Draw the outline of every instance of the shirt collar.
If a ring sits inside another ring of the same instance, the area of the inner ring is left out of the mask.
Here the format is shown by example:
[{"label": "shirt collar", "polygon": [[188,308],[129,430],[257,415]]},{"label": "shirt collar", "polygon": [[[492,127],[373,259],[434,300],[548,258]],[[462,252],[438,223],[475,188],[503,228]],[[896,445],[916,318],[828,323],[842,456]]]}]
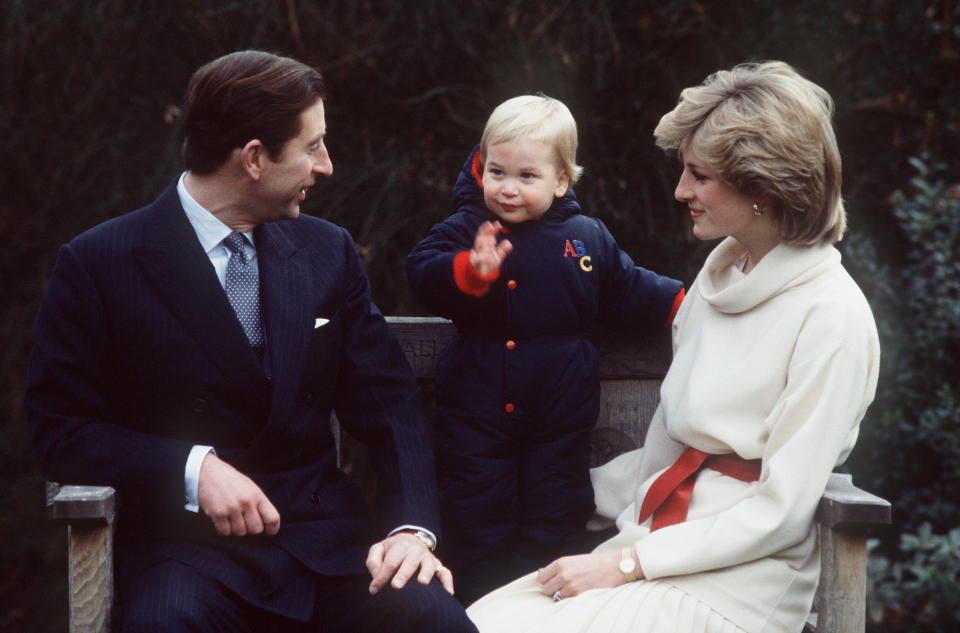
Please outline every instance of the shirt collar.
[{"label": "shirt collar", "polygon": [[[177,191],[182,206],[190,223],[194,229],[205,252],[209,254],[213,249],[221,245],[223,239],[232,232],[232,229],[217,218],[194,199],[185,186],[185,179],[186,171],[180,177],[177,184]],[[250,246],[254,244],[252,231],[244,233]]]}]

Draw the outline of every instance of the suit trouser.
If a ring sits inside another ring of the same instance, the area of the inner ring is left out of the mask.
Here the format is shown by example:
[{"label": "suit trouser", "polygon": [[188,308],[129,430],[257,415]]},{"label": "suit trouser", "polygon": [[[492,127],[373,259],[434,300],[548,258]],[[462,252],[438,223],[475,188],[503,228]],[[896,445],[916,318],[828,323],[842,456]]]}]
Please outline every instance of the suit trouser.
[{"label": "suit trouser", "polygon": [[250,633],[305,633],[315,631],[326,633],[476,633],[476,629],[467,617],[461,605],[445,591],[436,579],[424,587],[413,579],[401,591],[386,587],[373,597],[368,591],[370,576],[318,577],[315,607],[311,620],[306,623],[286,618],[252,606],[211,578],[180,562],[168,560],[145,569],[126,590],[117,628],[123,633],[197,632]]},{"label": "suit trouser", "polygon": [[592,404],[570,412],[562,419],[526,419],[522,415],[497,415],[486,417],[447,409],[442,411],[435,436],[444,531],[439,556],[453,570],[459,599],[467,604],[502,584],[549,563],[562,555],[582,552],[586,522],[594,510],[593,493],[589,477],[590,433],[596,419],[596,407]]}]

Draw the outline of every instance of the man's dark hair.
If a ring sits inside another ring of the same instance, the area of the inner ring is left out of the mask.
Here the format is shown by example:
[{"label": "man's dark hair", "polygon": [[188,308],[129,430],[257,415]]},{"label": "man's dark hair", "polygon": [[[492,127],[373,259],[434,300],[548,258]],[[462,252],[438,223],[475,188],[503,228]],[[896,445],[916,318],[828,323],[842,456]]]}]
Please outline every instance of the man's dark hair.
[{"label": "man's dark hair", "polygon": [[293,59],[259,51],[248,50],[228,54],[208,63],[197,70],[188,84],[184,106],[184,137],[182,152],[186,169],[200,175],[211,173],[223,164],[232,150],[243,147],[249,140],[260,139],[272,160],[278,160],[285,143],[300,132],[300,114],[324,97],[324,85],[319,71]]}]

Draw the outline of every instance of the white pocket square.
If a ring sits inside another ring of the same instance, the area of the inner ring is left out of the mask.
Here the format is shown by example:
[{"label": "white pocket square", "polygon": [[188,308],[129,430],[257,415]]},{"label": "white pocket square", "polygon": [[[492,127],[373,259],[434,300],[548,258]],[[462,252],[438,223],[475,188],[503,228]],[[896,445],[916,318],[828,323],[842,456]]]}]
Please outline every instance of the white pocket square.
[{"label": "white pocket square", "polygon": [[316,318],[315,321],[314,325],[314,329],[318,328],[328,323],[330,319],[324,318]]}]

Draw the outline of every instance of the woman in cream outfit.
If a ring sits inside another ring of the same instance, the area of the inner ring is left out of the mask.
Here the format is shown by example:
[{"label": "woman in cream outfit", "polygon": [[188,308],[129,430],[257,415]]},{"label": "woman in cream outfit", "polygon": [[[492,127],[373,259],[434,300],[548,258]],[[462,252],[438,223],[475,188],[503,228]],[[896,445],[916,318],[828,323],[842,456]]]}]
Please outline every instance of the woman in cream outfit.
[{"label": "woman in cream outfit", "polygon": [[[708,257],[673,323],[674,359],[661,388],[661,399],[643,448],[620,456],[592,472],[598,523],[615,521],[619,533],[589,554],[562,558],[483,597],[467,611],[482,633],[663,632],[733,631],[799,633],[810,609],[819,573],[819,553],[813,514],[831,471],[845,460],[857,438],[859,423],[875,393],[880,350],[873,316],[863,294],[842,266],[834,243],[842,238],[846,222],[840,195],[840,158],[831,123],[833,104],[827,93],[782,62],[765,62],[714,73],[700,85],[682,91],[677,107],[662,118],[654,134],[661,149],[678,152],[684,167],[674,195],[688,207],[697,239],[724,238]],[[653,516],[638,521],[648,491],[662,474],[661,490],[673,491],[672,474],[694,455],[721,455],[734,469],[710,460],[690,477],[689,505],[675,491]]]}]

